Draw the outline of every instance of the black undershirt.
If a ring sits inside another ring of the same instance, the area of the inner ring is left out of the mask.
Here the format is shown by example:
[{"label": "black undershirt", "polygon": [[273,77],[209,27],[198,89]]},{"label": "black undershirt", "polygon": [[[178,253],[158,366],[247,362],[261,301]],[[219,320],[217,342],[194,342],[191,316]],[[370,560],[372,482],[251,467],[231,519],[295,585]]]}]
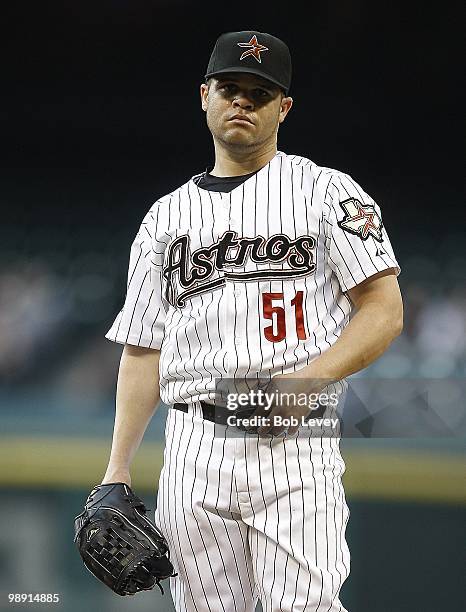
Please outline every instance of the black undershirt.
[{"label": "black undershirt", "polygon": [[228,177],[217,177],[210,174],[207,171],[199,177],[196,181],[197,186],[210,191],[227,193],[233,190],[255,174],[257,171],[244,175]]}]

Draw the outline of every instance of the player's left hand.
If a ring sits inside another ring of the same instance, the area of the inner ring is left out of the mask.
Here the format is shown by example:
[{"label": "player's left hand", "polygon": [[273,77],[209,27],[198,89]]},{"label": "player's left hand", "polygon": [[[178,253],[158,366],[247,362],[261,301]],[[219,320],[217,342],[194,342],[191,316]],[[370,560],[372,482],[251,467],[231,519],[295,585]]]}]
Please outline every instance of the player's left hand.
[{"label": "player's left hand", "polygon": [[83,561],[88,570],[120,596],[131,595],[143,590],[150,590],[156,584],[162,589],[160,581],[175,575],[173,566],[170,561],[168,545],[162,533],[146,516],[147,509],[140,498],[136,496],[129,486],[123,482],[97,485],[88,496],[83,512],[75,518],[75,541]]},{"label": "player's left hand", "polygon": [[[308,416],[311,411],[311,406],[307,402],[306,404],[290,402],[286,404],[282,403],[275,403],[269,410],[258,409],[255,414],[259,414],[260,410],[260,415],[266,417],[267,424],[262,426],[257,429],[259,436],[287,437],[287,438],[296,436],[303,419]],[[297,397],[301,397],[319,394],[325,386],[326,382],[320,379],[311,379],[307,373],[301,371],[275,376],[268,387],[266,392],[276,394],[279,398],[281,393],[286,397],[293,393]],[[292,420],[293,424],[288,424]]]}]

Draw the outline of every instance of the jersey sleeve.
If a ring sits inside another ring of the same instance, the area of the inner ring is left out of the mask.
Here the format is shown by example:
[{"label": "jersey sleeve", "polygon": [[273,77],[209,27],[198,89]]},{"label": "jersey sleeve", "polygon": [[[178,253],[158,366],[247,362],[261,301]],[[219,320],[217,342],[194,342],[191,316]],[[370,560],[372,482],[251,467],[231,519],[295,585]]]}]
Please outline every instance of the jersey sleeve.
[{"label": "jersey sleeve", "polygon": [[163,339],[166,310],[162,297],[162,269],[157,263],[161,253],[153,249],[153,242],[151,238],[151,221],[153,217],[148,213],[143,221],[131,247],[130,253],[126,296],[124,304],[105,337],[114,342],[156,349],[160,349]]},{"label": "jersey sleeve", "polygon": [[326,222],[326,242],[329,265],[337,277],[343,292],[348,290],[380,271],[390,268],[394,268],[397,276],[401,270],[394,253],[386,229],[383,224],[380,207],[349,175],[338,173],[330,181],[325,200],[324,218]]}]

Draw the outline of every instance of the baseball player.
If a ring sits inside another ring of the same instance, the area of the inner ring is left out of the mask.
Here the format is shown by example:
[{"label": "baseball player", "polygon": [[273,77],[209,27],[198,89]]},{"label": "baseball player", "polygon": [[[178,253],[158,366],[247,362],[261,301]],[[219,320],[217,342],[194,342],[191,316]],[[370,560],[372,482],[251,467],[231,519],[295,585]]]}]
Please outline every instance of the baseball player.
[{"label": "baseball player", "polygon": [[[310,405],[281,403],[276,392],[288,385],[301,392],[330,390],[338,398],[345,390],[345,377],[364,368],[383,353],[402,328],[402,304],[397,278],[400,271],[381,217],[380,208],[353,178],[339,171],[319,166],[308,158],[277,151],[277,132],[292,108],[290,52],[284,42],[269,34],[253,31],[223,33],[216,41],[200,91],[201,103],[215,147],[215,164],[154,203],[144,218],[131,248],[126,300],[106,337],[124,345],[118,376],[115,423],[111,455],[103,483],[122,482],[131,485],[130,465],[160,398],[170,407],[165,430],[166,442],[155,521],[168,542],[177,576],[169,580],[176,611],[252,612],[259,598],[265,612],[286,611],[336,612],[345,610],[338,596],[351,567],[344,531],[349,515],[342,484],[345,466],[339,451],[339,435],[322,435],[310,426]],[[219,399],[218,382],[223,380],[273,382],[275,401],[250,413],[250,424],[228,421],[229,408]],[[261,417],[254,427],[252,415]]]}]

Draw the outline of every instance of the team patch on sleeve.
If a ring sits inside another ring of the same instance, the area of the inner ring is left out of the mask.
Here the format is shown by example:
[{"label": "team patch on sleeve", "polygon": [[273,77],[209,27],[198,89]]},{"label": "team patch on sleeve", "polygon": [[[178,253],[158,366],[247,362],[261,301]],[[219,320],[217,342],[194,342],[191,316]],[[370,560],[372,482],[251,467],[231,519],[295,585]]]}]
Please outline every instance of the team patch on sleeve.
[{"label": "team patch on sleeve", "polygon": [[380,242],[383,242],[382,233],[383,224],[380,217],[376,211],[374,205],[364,205],[358,200],[354,198],[350,198],[341,202],[340,205],[343,209],[345,214],[344,218],[337,223],[343,230],[358,236],[364,241],[370,236]]}]

